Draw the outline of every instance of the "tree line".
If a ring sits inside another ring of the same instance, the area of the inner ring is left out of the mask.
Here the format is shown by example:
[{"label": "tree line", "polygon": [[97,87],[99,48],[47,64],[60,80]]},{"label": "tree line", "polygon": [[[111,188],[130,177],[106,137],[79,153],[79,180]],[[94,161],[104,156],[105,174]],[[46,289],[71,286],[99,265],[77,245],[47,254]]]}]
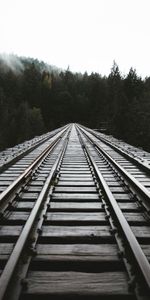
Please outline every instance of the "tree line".
[{"label": "tree line", "polygon": [[[69,70],[63,71],[33,59],[13,57],[13,66],[9,63],[0,58],[0,149],[12,146],[40,134],[71,122],[77,122],[92,128],[100,128],[102,123],[106,123],[107,132],[132,144],[140,146],[150,151],[150,77],[142,79],[132,67],[126,76],[122,75],[115,61],[108,76],[103,76],[97,73],[86,74],[73,73]],[[15,63],[15,58],[19,61],[19,65]]]}]

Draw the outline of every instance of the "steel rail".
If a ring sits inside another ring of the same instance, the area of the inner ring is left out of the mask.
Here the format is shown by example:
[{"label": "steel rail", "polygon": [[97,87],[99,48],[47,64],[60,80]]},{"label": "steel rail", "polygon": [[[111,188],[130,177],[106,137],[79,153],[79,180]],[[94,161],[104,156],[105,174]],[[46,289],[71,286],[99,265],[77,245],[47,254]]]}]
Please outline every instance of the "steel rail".
[{"label": "steel rail", "polygon": [[3,204],[6,199],[8,200],[12,193],[14,193],[20,185],[24,182],[26,182],[27,178],[33,173],[33,171],[35,168],[39,163],[45,157],[49,151],[53,149],[53,147],[57,144],[60,139],[62,135],[63,134],[65,133],[67,129],[65,129],[59,133],[57,133],[57,136],[55,140],[54,138],[54,142],[53,140],[50,145],[48,145],[46,149],[35,159],[19,177],[10,184],[7,189],[3,191],[0,195],[0,208],[1,208]]},{"label": "steel rail", "polygon": [[83,128],[81,130],[83,131],[91,143],[95,145],[95,146],[108,160],[108,161],[112,163],[113,165],[122,175],[128,182],[134,190],[142,196],[142,199],[148,212],[149,212],[150,208],[150,193],[138,180],[121,166],[100,146],[97,141],[92,140],[92,139],[86,132]]},{"label": "steel rail", "polygon": [[49,175],[48,176],[44,185],[32,210],[30,215],[27,220],[19,237],[9,258],[7,262],[0,278],[0,300],[4,299],[4,297],[7,291],[8,286],[10,282],[16,267],[20,257],[28,238],[31,231],[33,227],[39,212],[42,204],[48,193],[49,188],[55,174],[57,170],[57,168],[65,152],[68,141],[68,136],[70,133],[69,129],[67,135],[67,136],[64,141],[62,149],[59,154],[54,164],[53,165]]},{"label": "steel rail", "polygon": [[[27,250],[25,253],[23,252],[23,256],[21,256],[21,263],[19,263],[19,267],[15,272],[13,279],[9,287],[9,293],[7,294],[8,300],[18,300],[20,299],[20,295],[22,291],[25,287],[26,290],[28,283],[27,274],[30,264],[32,260],[33,256],[37,254],[36,246],[37,246],[38,239],[42,232],[42,228],[43,224],[47,217],[47,210],[48,210],[50,206],[51,198],[55,184],[55,180],[59,177],[59,172],[62,162],[68,143],[66,142],[65,147],[64,145],[63,151],[56,168],[49,188],[48,189],[48,193],[43,202],[42,200],[42,206],[38,214],[38,217],[35,222],[33,228],[30,233],[28,237],[29,242],[31,240],[31,246],[28,242]],[[19,278],[16,282],[15,277]],[[68,137],[66,137],[66,141],[67,141]],[[24,255],[25,254],[25,262],[24,259]]]},{"label": "steel rail", "polygon": [[113,149],[126,158],[130,159],[128,160],[132,162],[133,162],[149,174],[150,174],[150,165],[149,167],[148,163],[144,163],[142,160],[144,159],[139,157],[133,156],[133,154],[131,154],[125,151],[121,148],[116,145],[115,143],[111,142],[110,142],[106,139],[102,137],[101,137],[93,130],[81,125],[79,125],[79,126],[88,131],[88,132],[92,134],[97,138]]},{"label": "steel rail", "polygon": [[42,139],[37,141],[27,149],[26,149],[21,153],[19,154],[9,161],[5,163],[1,166],[0,167],[0,173],[4,172],[6,170],[15,163],[19,160],[26,156],[28,154],[41,145],[45,142],[49,140],[51,138],[52,138],[61,131],[67,127],[68,126],[64,126],[60,128],[60,131],[59,129],[55,130],[54,134],[53,132],[49,133],[49,135]]},{"label": "steel rail", "polygon": [[138,242],[130,227],[123,214],[107,184],[91,154],[89,149],[85,144],[81,136],[80,130],[78,129],[84,148],[91,163],[94,169],[101,186],[105,194],[106,195],[110,205],[124,235],[126,240],[127,241],[136,263],[139,269],[148,289],[150,290],[150,265]]}]

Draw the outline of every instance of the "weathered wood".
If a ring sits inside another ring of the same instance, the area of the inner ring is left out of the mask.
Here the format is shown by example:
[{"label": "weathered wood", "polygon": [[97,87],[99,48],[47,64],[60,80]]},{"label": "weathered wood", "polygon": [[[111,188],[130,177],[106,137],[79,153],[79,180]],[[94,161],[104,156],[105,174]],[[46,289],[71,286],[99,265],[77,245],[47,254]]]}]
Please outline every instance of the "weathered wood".
[{"label": "weathered wood", "polygon": [[[11,170],[5,170],[7,171],[3,172],[3,174],[1,175],[6,176],[10,177],[10,176],[14,177],[14,176],[18,177],[20,175],[21,171],[19,172],[13,172],[13,175]],[[11,174],[12,174],[12,175],[11,176]]]},{"label": "weathered wood", "polygon": [[3,173],[1,175],[0,173],[0,178],[1,182],[2,180],[6,181],[4,180],[10,180],[11,181],[18,176],[15,174],[9,174],[9,175],[6,173],[7,174]]},{"label": "weathered wood", "polygon": [[68,181],[74,182],[78,182],[82,181],[83,182],[87,182],[92,181],[93,183],[93,180],[92,175],[87,176],[83,175],[79,176],[80,175],[74,176],[76,175],[69,175],[67,174],[66,176],[62,176],[62,174],[59,178],[59,182],[67,181],[70,182]]},{"label": "weathered wood", "polygon": [[43,261],[56,259],[55,260],[70,260],[83,261],[85,260],[90,261],[102,261],[100,262],[107,261],[119,261],[118,253],[118,249],[116,245],[112,244],[38,244],[37,249],[37,255],[34,260],[43,260]]},{"label": "weathered wood", "polygon": [[8,221],[16,221],[25,222],[29,216],[29,212],[24,212],[26,211],[21,212],[15,211],[16,212],[11,212],[11,213],[5,221],[6,223],[8,219]]},{"label": "weathered wood", "polygon": [[121,185],[122,184],[116,181],[108,181],[107,179],[107,183],[109,187],[120,187]]},{"label": "weathered wood", "polygon": [[141,245],[141,247],[143,250],[143,251],[150,262],[150,248],[149,244],[147,245]]},{"label": "weathered wood", "polygon": [[52,198],[53,199],[58,199],[65,200],[63,199],[73,200],[77,200],[75,199],[79,200],[79,198],[82,202],[82,200],[86,200],[90,199],[93,200],[97,200],[95,199],[99,200],[99,195],[97,194],[92,194],[84,193],[86,194],[78,193],[53,193]]},{"label": "weathered wood", "polygon": [[131,226],[133,232],[137,238],[150,238],[150,226]]},{"label": "weathered wood", "polygon": [[90,171],[88,164],[86,167],[85,167],[78,165],[79,166],[66,167],[68,166],[64,167],[62,165],[61,169],[61,173],[63,171],[72,171],[70,172],[75,171],[80,171],[78,172],[82,171],[82,172],[86,171]]},{"label": "weathered wood", "polygon": [[132,212],[130,213],[129,211],[128,213],[124,213],[124,215],[128,222],[132,222],[130,221],[134,222],[145,223],[145,225],[147,221],[141,213],[142,212]]},{"label": "weathered wood", "polygon": [[22,229],[22,226],[0,226],[0,237],[5,236],[3,237],[11,236],[9,237],[14,236],[19,236],[20,233]]},{"label": "weathered wood", "polygon": [[[60,170],[60,177],[55,182],[55,187],[52,195],[49,199],[51,205],[46,207],[48,211],[45,218],[43,216],[43,224],[42,229],[39,235],[37,246],[37,254],[33,258],[27,276],[28,285],[26,290],[22,292],[27,295],[23,299],[31,298],[36,299],[39,295],[48,299],[75,299],[78,297],[81,299],[104,299],[121,298],[126,296],[126,299],[133,299],[128,287],[128,279],[122,271],[125,267],[118,255],[118,249],[115,237],[111,230],[111,226],[102,206],[102,200],[97,191],[89,165],[87,164],[83,150],[79,143],[75,129],[72,130],[68,144]],[[37,175],[37,179],[32,181],[28,186],[28,190],[22,190],[22,199],[18,197],[19,203],[15,203],[13,208],[10,208],[8,219],[1,222],[0,233],[0,237],[2,244],[0,246],[0,258],[3,265],[10,254],[12,250],[14,241],[16,241],[23,227],[21,225],[25,223],[38,197],[45,180],[50,170],[53,163],[58,156],[61,146],[55,149],[49,160],[43,163]],[[146,220],[140,211],[135,201],[131,199],[130,194],[123,188],[123,182],[119,182],[112,169],[98,155],[92,145],[87,142],[89,148],[110,189],[118,203],[137,238],[144,243],[143,249],[150,260],[150,251],[148,246],[150,239],[150,226],[147,226]],[[0,175],[0,190],[12,182],[14,176],[10,171],[15,172],[15,176],[27,165],[18,163],[2,177]],[[150,183],[147,177],[143,177],[144,173],[140,173],[131,163],[125,163],[124,167],[131,172],[150,187]],[[103,146],[118,161],[121,156],[117,154],[113,150],[109,151],[109,146]],[[126,160],[122,159],[122,166]]]},{"label": "weathered wood", "polygon": [[130,170],[130,172],[133,176],[134,174],[137,175],[141,175],[139,176],[144,175],[144,171],[142,175],[142,172],[139,170],[132,170],[134,171]]},{"label": "weathered wood", "polygon": [[113,185],[113,187],[109,185],[110,189],[112,193],[125,193],[125,188],[120,186],[116,186],[114,187]]},{"label": "weathered wood", "polygon": [[21,198],[25,200],[26,199],[37,199],[39,194],[40,193],[34,193],[36,192],[31,193],[29,192],[25,192],[27,193],[23,193],[21,196]]},{"label": "weathered wood", "polygon": [[85,238],[90,237],[90,238],[99,237],[106,237],[106,238],[111,236],[110,229],[110,227],[108,226],[55,226],[51,225],[53,226],[43,226],[42,237],[56,237],[54,238],[60,237],[69,238],[74,237],[78,238],[79,237]]},{"label": "weathered wood", "polygon": [[44,182],[44,180],[34,180],[33,182],[32,180],[32,184],[29,186],[43,186]]},{"label": "weathered wood", "polygon": [[0,186],[9,186],[7,185],[11,184],[12,180],[1,180],[0,178]]},{"label": "weathered wood", "polygon": [[102,170],[104,169],[101,170],[100,166],[99,169],[101,171],[102,175],[106,175],[104,176],[108,175],[107,176],[111,175],[114,176],[114,172],[110,169],[111,170],[106,169],[108,170]]},{"label": "weathered wood", "polygon": [[50,209],[58,209],[65,210],[70,209],[74,210],[72,209],[86,210],[84,211],[89,210],[97,210],[102,209],[101,202],[97,203],[99,202],[84,202],[86,203],[78,202],[62,202],[64,201],[60,202],[55,202],[51,201],[50,204]]},{"label": "weathered wood", "polygon": [[7,187],[5,186],[0,186],[0,193],[4,191]]},{"label": "weathered wood", "polygon": [[20,201],[15,209],[17,210],[18,209],[22,209],[23,210],[27,209],[31,210],[33,207],[35,203],[31,201],[30,203],[29,201],[25,202],[21,201],[21,203]]},{"label": "weathered wood", "polygon": [[54,191],[58,193],[70,193],[68,192],[73,193],[97,193],[96,187],[90,186],[91,187],[86,186],[88,187],[79,186],[81,187],[75,186],[70,186],[66,187],[56,186]]},{"label": "weathered wood", "polygon": [[77,167],[81,167],[79,168],[83,167],[87,167],[87,163],[85,159],[84,161],[76,162],[75,161],[69,162],[66,161],[65,163],[63,160],[62,167],[70,167],[68,168]]},{"label": "weathered wood", "polygon": [[67,170],[63,170],[59,172],[61,173],[59,174],[71,174],[75,175],[76,174],[84,174],[82,175],[88,174],[86,175],[90,174],[89,175],[92,173],[88,170],[69,170],[71,171]]},{"label": "weathered wood", "polygon": [[11,250],[12,251],[14,244],[12,243],[1,243],[0,246],[0,253],[3,254],[10,254]]},{"label": "weathered wood", "polygon": [[37,186],[35,185],[33,186],[31,185],[29,186],[27,191],[31,193],[32,193],[36,192],[34,193],[39,192],[42,190],[42,186],[38,185]]},{"label": "weathered wood", "polygon": [[150,177],[148,176],[146,176],[146,178],[141,177],[143,178],[139,178],[139,182],[148,183],[149,185],[150,181]]},{"label": "weathered wood", "polygon": [[[78,212],[71,213],[61,212],[63,213],[58,212],[52,213],[48,212],[50,213],[47,213],[47,217],[46,221],[64,221],[79,221],[84,223],[85,222],[102,222],[107,224],[108,222],[105,217],[106,215],[106,214],[102,212],[96,213],[92,212],[92,213],[87,212],[85,213],[76,213]],[[75,226],[75,223],[74,224]]]},{"label": "weathered wood", "polygon": [[79,295],[86,296],[91,296],[91,297],[96,295],[101,296],[105,295],[115,296],[120,295],[118,296],[125,295],[131,295],[128,288],[128,279],[125,273],[121,272],[103,272],[98,274],[96,273],[71,272],[49,272],[29,271],[28,276],[28,289],[24,293],[35,295],[33,294],[40,294],[44,295],[47,294],[51,296],[55,295],[59,295],[63,298],[65,296],[81,296]]},{"label": "weathered wood", "polygon": [[124,211],[126,210],[127,211],[132,210],[133,211],[137,211],[138,209],[138,207],[136,203],[132,202],[131,203],[129,202],[118,202],[119,207]]},{"label": "weathered wood", "polygon": [[94,180],[88,181],[72,181],[74,182],[68,181],[62,181],[62,180],[58,182],[57,187],[62,187],[60,186],[65,187],[63,186],[70,187],[76,187],[74,186],[81,187],[87,187],[85,186],[90,187],[94,187],[95,185],[93,181]]},{"label": "weathered wood", "polygon": [[113,194],[116,200],[121,201],[128,201],[126,200],[131,201],[131,197],[130,194],[124,193],[114,193],[113,191]]},{"label": "weathered wood", "polygon": [[133,177],[140,179],[141,177],[143,181],[143,178],[147,179],[147,175],[145,174],[135,174],[135,176]]}]

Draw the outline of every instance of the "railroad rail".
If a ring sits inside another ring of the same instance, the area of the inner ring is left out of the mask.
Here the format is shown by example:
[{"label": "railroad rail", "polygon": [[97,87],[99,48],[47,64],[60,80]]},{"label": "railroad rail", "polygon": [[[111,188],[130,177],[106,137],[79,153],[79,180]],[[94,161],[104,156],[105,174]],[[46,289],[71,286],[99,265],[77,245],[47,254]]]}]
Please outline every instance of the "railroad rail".
[{"label": "railroad rail", "polygon": [[17,162],[18,160],[22,158],[29,153],[42,144],[47,141],[48,141],[61,130],[64,128],[65,128],[65,126],[61,128],[59,128],[54,130],[49,133],[49,132],[40,136],[38,136],[30,140],[26,141],[11,148],[8,148],[0,152],[0,172],[4,171],[5,170],[10,166]]},{"label": "railroad rail", "polygon": [[19,159],[0,174],[0,208],[1,212],[0,229],[0,300],[65,299],[116,299],[148,300],[150,296],[150,208],[149,169],[136,163],[137,161],[125,156],[123,152],[113,148],[99,139],[92,131],[78,124],[70,124],[62,128],[53,136]]}]

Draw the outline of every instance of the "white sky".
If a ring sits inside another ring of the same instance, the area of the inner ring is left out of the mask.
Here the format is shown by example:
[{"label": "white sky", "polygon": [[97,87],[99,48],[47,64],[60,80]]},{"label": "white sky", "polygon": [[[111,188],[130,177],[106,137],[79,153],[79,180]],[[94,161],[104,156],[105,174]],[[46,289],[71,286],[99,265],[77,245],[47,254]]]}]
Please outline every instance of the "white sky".
[{"label": "white sky", "polygon": [[114,59],[119,66],[121,72],[126,74],[131,66],[137,70],[138,74],[143,77],[150,76],[150,0],[0,0],[0,53],[13,53],[22,56],[34,57],[66,70],[69,65],[71,71],[83,72],[87,70],[89,72],[98,72],[103,75],[108,75]]}]

